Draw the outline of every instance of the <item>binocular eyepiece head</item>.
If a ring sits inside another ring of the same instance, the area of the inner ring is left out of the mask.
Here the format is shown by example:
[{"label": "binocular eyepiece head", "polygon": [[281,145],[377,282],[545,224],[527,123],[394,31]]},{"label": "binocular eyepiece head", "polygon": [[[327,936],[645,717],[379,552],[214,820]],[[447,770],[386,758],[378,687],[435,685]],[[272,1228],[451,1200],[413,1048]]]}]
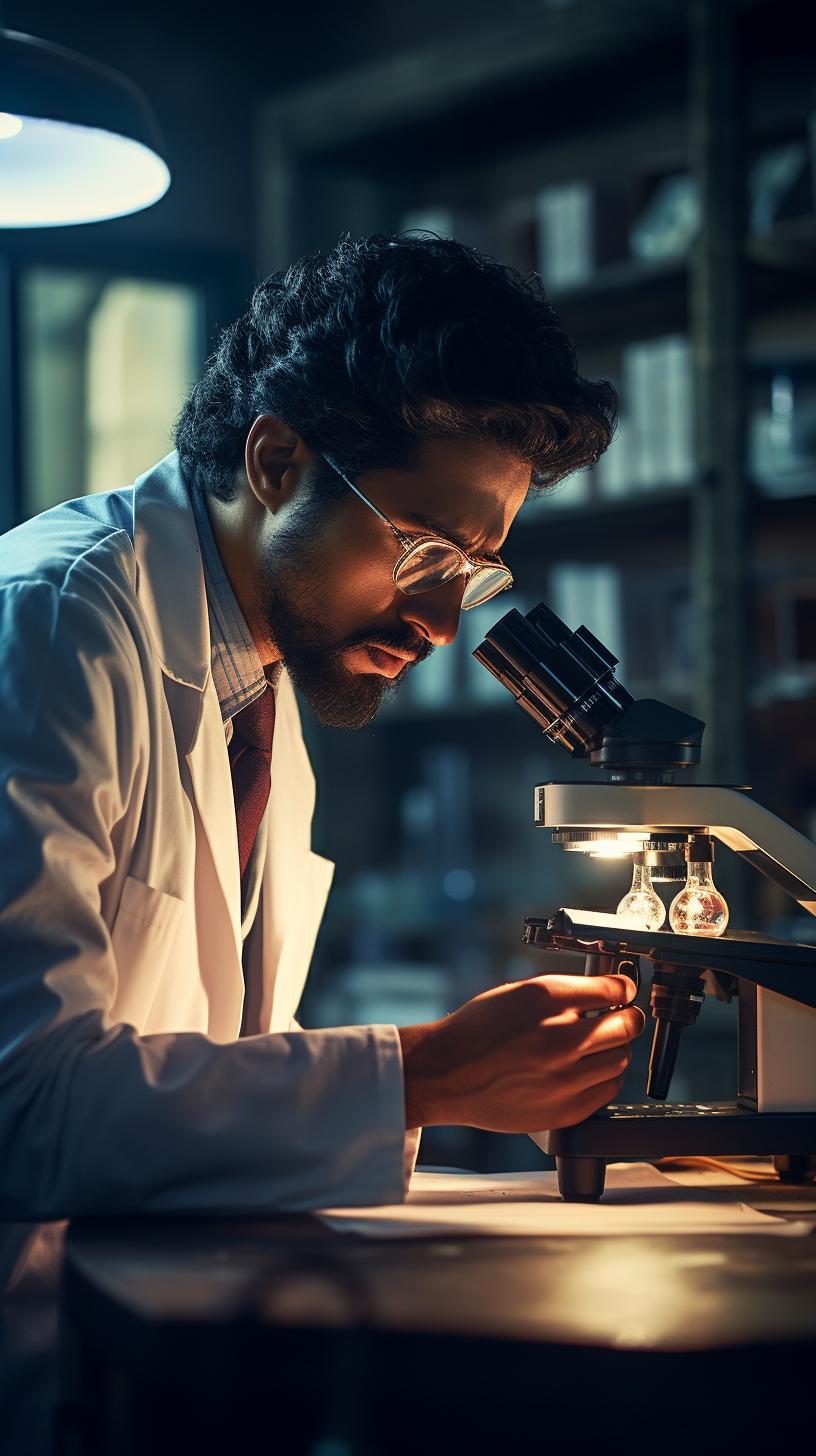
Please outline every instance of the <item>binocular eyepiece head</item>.
[{"label": "binocular eyepiece head", "polygon": [[636,700],[613,674],[618,660],[584,625],[573,632],[542,602],[525,615],[513,609],[496,624],[473,654],[514,696],[519,706],[542,728],[545,736],[575,758],[586,758],[594,766],[609,769],[619,782],[670,782],[672,770],[700,763],[703,722],[689,715],[652,699]]}]

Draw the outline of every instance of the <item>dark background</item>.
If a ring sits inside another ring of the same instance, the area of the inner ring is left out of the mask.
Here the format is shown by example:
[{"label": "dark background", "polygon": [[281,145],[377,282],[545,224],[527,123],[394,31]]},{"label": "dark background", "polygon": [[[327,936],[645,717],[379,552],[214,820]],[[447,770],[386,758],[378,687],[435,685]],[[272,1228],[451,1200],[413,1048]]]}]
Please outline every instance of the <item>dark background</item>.
[{"label": "dark background", "polygon": [[[148,92],[164,134],[174,183],[164,200],[140,215],[90,226],[0,233],[1,341],[15,381],[4,405],[6,471],[0,501],[7,524],[29,513],[18,364],[28,346],[18,299],[37,269],[173,282],[196,289],[204,304],[203,357],[220,327],[241,310],[257,278],[311,247],[329,246],[343,231],[396,230],[410,217],[445,214],[455,234],[526,268],[538,264],[533,197],[576,179],[593,190],[597,237],[591,276],[550,290],[576,340],[584,372],[623,379],[631,345],[694,333],[686,257],[647,264],[633,256],[628,236],[666,178],[688,171],[689,52],[684,5],[656,0],[640,31],[625,0],[488,4],[481,0],[434,0],[297,7],[236,3],[222,10],[148,0],[135,9],[13,1],[3,7],[6,25],[74,48],[124,71]],[[314,847],[337,861],[337,877],[301,1016],[306,1025],[438,1015],[490,985],[540,970],[546,963],[519,946],[524,917],[577,901],[609,910],[627,888],[629,867],[571,861],[532,828],[532,788],[544,778],[582,775],[504,700],[476,685],[468,655],[478,638],[468,621],[441,677],[402,695],[371,728],[356,734],[321,730],[304,714],[319,790]],[[734,401],[743,433],[744,593],[730,615],[733,652],[744,663],[735,710],[742,741],[717,746],[720,776],[751,782],[762,801],[808,835],[816,832],[816,313],[812,115],[816,110],[810,4],[737,4],[735,65],[741,133],[740,196],[763,155],[795,144],[812,150],[761,235],[746,217],[741,317],[744,367]],[[620,640],[628,685],[694,711],[704,696],[694,545],[701,470],[683,479],[641,479],[637,490],[607,496],[596,473],[558,504],[527,512],[507,544],[520,603],[581,599],[582,580],[595,602],[592,629]],[[683,1051],[673,1094],[680,1100],[725,1097],[734,1093],[734,1009],[710,1003]],[[742,924],[810,939],[809,920],[765,882],[744,877],[725,849],[714,870]],[[426,1137],[425,1160],[492,1168],[540,1164],[530,1141],[441,1129]],[[752,466],[751,440],[787,419],[783,379],[791,383],[799,474],[793,490]],[[562,37],[561,58],[493,74],[495,53],[527,27],[530,35]],[[474,84],[440,104],[418,103],[432,69],[465,54],[473,59]],[[418,56],[402,102],[389,102],[387,63]],[[606,40],[589,47],[581,12],[596,24],[606,8],[611,23]],[[639,1046],[627,1093],[642,1096],[646,1046]],[[271,154],[278,134],[289,140],[283,173]],[[274,202],[283,176],[287,206]]]}]

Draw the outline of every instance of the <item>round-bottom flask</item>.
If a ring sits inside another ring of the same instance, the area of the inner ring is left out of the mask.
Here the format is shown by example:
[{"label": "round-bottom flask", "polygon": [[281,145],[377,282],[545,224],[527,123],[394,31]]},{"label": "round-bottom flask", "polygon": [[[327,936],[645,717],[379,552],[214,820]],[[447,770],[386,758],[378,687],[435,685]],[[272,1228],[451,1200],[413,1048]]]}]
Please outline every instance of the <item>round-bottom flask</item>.
[{"label": "round-bottom flask", "polygon": [[617,915],[636,919],[646,930],[658,930],[664,923],[666,916],[665,905],[653,887],[650,869],[646,862],[645,854],[637,853],[633,855],[633,878],[631,888],[617,906]]},{"label": "round-bottom flask", "polygon": [[723,934],[728,924],[729,914],[727,903],[714,884],[711,868],[714,856],[713,842],[709,836],[693,835],[686,848],[688,864],[686,885],[672,901],[669,912],[670,927],[675,933],[716,938]]}]

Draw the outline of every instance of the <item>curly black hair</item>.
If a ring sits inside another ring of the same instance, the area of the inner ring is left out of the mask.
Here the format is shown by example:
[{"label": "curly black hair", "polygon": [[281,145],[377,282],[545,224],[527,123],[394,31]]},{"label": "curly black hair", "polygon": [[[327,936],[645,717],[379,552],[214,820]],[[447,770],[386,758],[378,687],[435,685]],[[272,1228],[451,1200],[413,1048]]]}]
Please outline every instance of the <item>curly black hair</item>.
[{"label": "curly black hair", "polygon": [[342,239],[331,252],[310,254],[257,286],[248,311],[227,330],[181,412],[175,438],[183,471],[198,488],[226,500],[233,496],[249,430],[258,414],[273,414],[318,453],[330,455],[351,475],[410,464],[422,439],[458,436],[493,442],[531,465],[534,485],[547,486],[596,461],[609,444],[618,403],[612,385],[580,377],[573,345],[536,275],[526,276],[458,242],[426,234]]}]

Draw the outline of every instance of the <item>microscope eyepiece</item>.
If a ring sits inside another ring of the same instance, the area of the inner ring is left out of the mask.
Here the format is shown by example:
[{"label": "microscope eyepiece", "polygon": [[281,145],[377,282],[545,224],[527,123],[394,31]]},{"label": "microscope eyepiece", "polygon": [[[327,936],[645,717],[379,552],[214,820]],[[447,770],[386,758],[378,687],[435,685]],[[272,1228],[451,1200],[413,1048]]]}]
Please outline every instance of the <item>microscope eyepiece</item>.
[{"label": "microscope eyepiece", "polygon": [[583,626],[573,633],[542,602],[524,617],[516,609],[504,615],[473,654],[512,693],[521,707],[540,724],[548,738],[563,747],[573,757],[583,757],[605,728],[636,701],[613,675],[618,660]]},{"label": "microscope eyepiece", "polygon": [[618,660],[584,625],[573,632],[542,602],[524,616],[514,609],[497,622],[473,655],[512,693],[520,707],[539,724],[546,736],[576,758],[587,758],[593,764],[643,781],[644,772],[664,775],[673,768],[699,763],[703,722],[655,700],[636,700],[613,674]]}]

